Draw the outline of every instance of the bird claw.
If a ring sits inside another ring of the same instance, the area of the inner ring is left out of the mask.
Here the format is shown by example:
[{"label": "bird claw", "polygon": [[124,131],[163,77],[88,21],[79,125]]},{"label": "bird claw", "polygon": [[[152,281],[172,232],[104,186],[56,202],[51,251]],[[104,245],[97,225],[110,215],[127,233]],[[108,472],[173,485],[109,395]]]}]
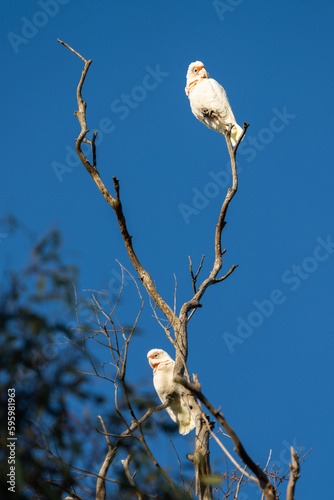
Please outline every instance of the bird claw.
[{"label": "bird claw", "polygon": [[203,117],[208,118],[213,118],[217,117],[217,115],[214,110],[209,110],[205,108],[202,111]]},{"label": "bird claw", "polygon": [[166,402],[167,400],[170,404],[171,403],[175,400],[176,394],[175,390],[174,392],[167,395],[166,398]]},{"label": "bird claw", "polygon": [[231,124],[227,124],[226,127],[225,133],[229,134],[230,136],[233,127],[234,127],[233,123],[229,123]]}]

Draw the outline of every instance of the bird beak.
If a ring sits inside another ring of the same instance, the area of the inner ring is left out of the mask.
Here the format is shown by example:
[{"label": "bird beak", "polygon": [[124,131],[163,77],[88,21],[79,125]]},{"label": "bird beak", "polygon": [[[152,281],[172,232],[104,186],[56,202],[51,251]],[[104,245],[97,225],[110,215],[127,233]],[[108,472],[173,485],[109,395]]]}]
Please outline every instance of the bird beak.
[{"label": "bird beak", "polygon": [[209,75],[206,70],[204,66],[203,66],[199,72],[198,75],[199,73],[200,77],[210,78],[209,77]]},{"label": "bird beak", "polygon": [[153,360],[151,357],[149,358],[148,359],[149,364],[153,369],[154,365]]}]

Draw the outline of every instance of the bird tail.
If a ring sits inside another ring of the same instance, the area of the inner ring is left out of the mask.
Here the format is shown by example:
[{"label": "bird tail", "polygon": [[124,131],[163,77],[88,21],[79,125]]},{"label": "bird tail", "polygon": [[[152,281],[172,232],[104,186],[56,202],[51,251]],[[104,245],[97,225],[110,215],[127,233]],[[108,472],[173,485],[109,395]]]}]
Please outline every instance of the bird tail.
[{"label": "bird tail", "polygon": [[183,419],[178,421],[179,431],[180,434],[185,435],[192,431],[196,426],[194,421],[191,417],[189,420],[188,418],[186,422],[185,419]]},{"label": "bird tail", "polygon": [[185,401],[181,401],[181,406],[180,410],[177,414],[177,422],[179,429],[179,433],[183,435],[185,435],[192,431],[196,426],[195,423],[192,413],[189,408],[187,403]]},{"label": "bird tail", "polygon": [[243,130],[236,122],[232,129],[231,134],[231,143],[234,148],[239,139],[243,131]]},{"label": "bird tail", "polygon": [[185,435],[192,431],[196,427],[194,419],[190,410],[185,402],[179,400],[177,405],[171,405],[171,407],[167,407],[166,409],[170,416],[173,421],[177,423],[179,430],[179,434]]}]

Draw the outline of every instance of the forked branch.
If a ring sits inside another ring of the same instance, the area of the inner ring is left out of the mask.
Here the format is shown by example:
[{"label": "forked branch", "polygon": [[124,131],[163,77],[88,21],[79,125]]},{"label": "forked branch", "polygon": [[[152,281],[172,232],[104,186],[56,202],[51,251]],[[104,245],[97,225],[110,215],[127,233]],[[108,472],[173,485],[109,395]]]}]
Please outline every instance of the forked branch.
[{"label": "forked branch", "polygon": [[270,482],[267,475],[250,457],[244,448],[240,440],[232,428],[225,419],[224,415],[211,404],[201,391],[201,388],[199,384],[193,385],[181,377],[176,380],[193,393],[205,406],[218,421],[231,438],[234,445],[234,449],[235,451],[243,462],[254,474],[257,478],[266,500],[273,500],[277,499],[275,490],[273,486]]},{"label": "forked branch", "polygon": [[237,191],[238,187],[238,180],[236,160],[236,154],[238,147],[246,132],[250,124],[244,123],[243,130],[235,147],[232,147],[231,138],[231,125],[225,135],[230,158],[232,173],[232,187],[228,189],[223,204],[221,208],[215,233],[215,242],[214,246],[215,252],[215,257],[212,269],[208,277],[204,279],[196,292],[196,282],[198,273],[194,276],[192,270],[191,260],[190,263],[190,270],[192,278],[194,295],[192,299],[184,303],[181,308],[179,317],[180,321],[180,329],[175,334],[176,354],[174,374],[177,376],[183,374],[183,368],[186,361],[188,352],[187,331],[187,323],[192,316],[195,309],[201,307],[200,301],[208,287],[223,281],[232,274],[238,265],[233,265],[227,273],[222,277],[218,279],[218,275],[222,267],[222,257],[226,250],[222,251],[221,242],[222,231],[225,225],[225,218],[229,205]]},{"label": "forked branch", "polygon": [[[133,247],[132,238],[129,233],[120,197],[120,184],[117,178],[113,177],[115,196],[111,195],[103,183],[96,165],[96,150],[95,143],[98,132],[94,132],[91,142],[86,137],[88,131],[86,117],[86,104],[82,98],[82,88],[89,68],[92,61],[85,59],[64,42],[57,40],[65,46],[85,63],[77,89],[77,97],[78,109],[75,113],[82,128],[76,142],[76,149],[78,156],[105,199],[115,212],[122,237],[129,257],[149,295],[173,327],[175,334],[174,346],[176,350],[174,378],[191,392],[188,397],[192,401],[197,424],[196,429],[196,447],[194,457],[194,464],[202,460],[201,468],[208,474],[210,470],[208,455],[208,438],[203,439],[204,434],[208,434],[207,426],[203,427],[203,420],[210,426],[210,422],[203,418],[203,412],[194,399],[195,396],[203,403],[229,434],[235,446],[235,450],[246,466],[254,473],[265,496],[266,500],[276,500],[276,493],[266,474],[248,455],[239,439],[220,412],[214,408],[201,392],[199,384],[193,385],[182,377],[186,367],[188,351],[187,324],[194,311],[201,306],[200,301],[208,287],[221,282],[233,273],[237,266],[233,265],[224,276],[219,277],[219,273],[222,267],[222,257],[225,252],[221,245],[221,238],[227,211],[230,204],[238,189],[238,179],[236,161],[236,155],[239,145],[245,134],[249,125],[245,122],[242,133],[234,149],[231,142],[231,125],[227,130],[225,135],[231,163],[232,175],[232,186],[228,190],[221,208],[216,227],[214,242],[214,263],[208,277],[197,287],[197,279],[203,263],[203,257],[196,275],[192,272],[192,264],[190,259],[190,269],[194,294],[191,300],[182,305],[179,316],[168,305],[159,294],[150,274],[142,267]],[[107,440],[108,444],[108,452],[103,466],[107,470],[113,458],[120,441],[126,437],[133,434],[134,430],[138,430],[142,444],[145,448],[145,441],[142,434],[141,423],[149,416],[150,411],[139,420],[135,419],[125,432],[118,436],[114,444]],[[91,145],[93,161],[92,165],[81,149],[83,142],[87,142]],[[201,490],[200,498],[212,498],[212,490],[202,482],[200,486]],[[135,483],[128,469],[130,459],[124,462],[126,472],[129,476],[130,482],[135,489]],[[161,472],[174,488],[175,486],[162,469]],[[105,476],[104,469],[100,475]],[[207,443],[200,447],[203,441]],[[103,499],[103,484],[101,490]],[[149,456],[151,451],[146,450]]]},{"label": "forked branch", "polygon": [[177,316],[159,294],[153,281],[149,273],[142,266],[134,250],[131,237],[128,231],[126,222],[120,197],[120,191],[119,180],[115,177],[113,177],[115,196],[112,196],[102,181],[99,173],[96,167],[96,152],[95,143],[97,132],[95,131],[92,141],[87,141],[92,145],[93,166],[90,162],[82,150],[82,142],[87,142],[86,136],[89,131],[86,119],[86,103],[82,98],[82,88],[89,68],[92,60],[86,60],[77,52],[64,42],[58,39],[58,42],[65,46],[82,60],[85,64],[77,89],[77,95],[78,111],[74,112],[82,128],[76,142],[76,151],[82,163],[94,181],[102,195],[115,212],[120,230],[123,238],[128,255],[139,276],[139,278],[157,306],[163,313],[172,325],[174,329],[178,327],[179,321]]}]

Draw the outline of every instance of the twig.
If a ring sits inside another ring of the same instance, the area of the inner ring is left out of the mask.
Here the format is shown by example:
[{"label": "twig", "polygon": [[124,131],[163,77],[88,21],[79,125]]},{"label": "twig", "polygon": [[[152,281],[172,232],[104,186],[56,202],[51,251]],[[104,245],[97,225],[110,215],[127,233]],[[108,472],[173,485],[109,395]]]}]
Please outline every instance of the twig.
[{"label": "twig", "polygon": [[[46,449],[47,452],[51,457],[56,458],[63,464],[69,467],[70,467],[76,471],[84,473],[84,476],[87,477],[97,478],[101,477],[100,475],[87,470],[73,465],[69,463],[62,459],[59,455],[55,455],[50,449]],[[106,481],[113,483],[119,484],[119,481],[117,480],[104,477],[103,479]]]},{"label": "twig", "polygon": [[138,500],[142,500],[145,498],[149,498],[158,499],[159,497],[155,495],[148,494],[141,491],[136,484],[134,480],[135,474],[136,476],[136,470],[132,476],[129,469],[129,466],[130,462],[133,457],[134,453],[133,452],[128,455],[126,459],[122,460],[121,460],[125,473],[130,485],[134,489],[137,494],[138,498]]},{"label": "twig", "polygon": [[154,316],[158,323],[163,329],[165,332],[167,337],[172,344],[173,345],[175,346],[175,343],[169,331],[169,330],[171,327],[169,321],[167,327],[163,324],[161,319],[158,316],[156,312],[156,305],[153,305],[152,302],[151,297],[149,297],[150,306],[151,306]]},{"label": "twig", "polygon": [[190,256],[188,256],[189,260],[189,267],[192,280],[193,291],[195,295],[196,293],[196,284],[197,278],[199,274],[202,267],[205,256],[206,255],[203,255],[198,269],[195,276],[194,277],[192,266],[192,261]]},{"label": "twig", "polygon": [[225,454],[235,466],[235,467],[245,475],[252,481],[257,483],[258,481],[256,477],[246,472],[247,464],[244,469],[238,463],[229,452],[222,442],[220,441],[214,432],[213,432],[205,415],[203,414],[205,420],[207,424],[209,431],[211,435],[224,452]]},{"label": "twig", "polygon": [[246,465],[243,470],[237,485],[236,493],[234,497],[234,500],[238,500],[239,492],[243,478],[246,472],[247,466],[248,465]]},{"label": "twig", "polygon": [[[166,429],[165,431],[166,433],[177,458],[178,463],[180,472],[181,482],[181,486],[179,487],[183,488],[184,486],[184,479],[183,474],[181,461],[178,453],[173,442],[169,433]],[[161,419],[161,416],[160,417]]]},{"label": "twig", "polygon": [[[47,482],[52,485],[58,488],[67,493],[71,494],[71,498],[74,500],[85,500],[80,496],[72,489],[67,488],[53,480],[49,479],[47,479]],[[67,496],[66,498],[68,498]]]},{"label": "twig", "polygon": [[57,39],[57,43],[58,42],[66,47],[75,54],[86,63],[89,62],[85,59],[77,52],[66,43],[62,41],[59,39]]},{"label": "twig", "polygon": [[232,272],[239,266],[237,265],[232,265],[232,266],[228,272],[222,277],[218,279],[216,279],[212,282],[214,283],[218,283],[223,281],[232,274]]},{"label": "twig", "polygon": [[129,469],[129,464],[131,460],[133,457],[134,453],[133,452],[128,455],[126,459],[122,460],[121,461],[122,464],[125,472],[125,474],[129,482],[129,483],[132,487],[137,492],[138,496],[138,500],[142,500],[143,496],[141,492],[139,492],[134,480],[135,472],[132,476]]},{"label": "twig", "polygon": [[95,145],[97,134],[99,132],[95,131],[94,130],[94,134],[91,143],[92,150],[93,166],[96,170],[97,167],[96,156],[96,143]]}]

